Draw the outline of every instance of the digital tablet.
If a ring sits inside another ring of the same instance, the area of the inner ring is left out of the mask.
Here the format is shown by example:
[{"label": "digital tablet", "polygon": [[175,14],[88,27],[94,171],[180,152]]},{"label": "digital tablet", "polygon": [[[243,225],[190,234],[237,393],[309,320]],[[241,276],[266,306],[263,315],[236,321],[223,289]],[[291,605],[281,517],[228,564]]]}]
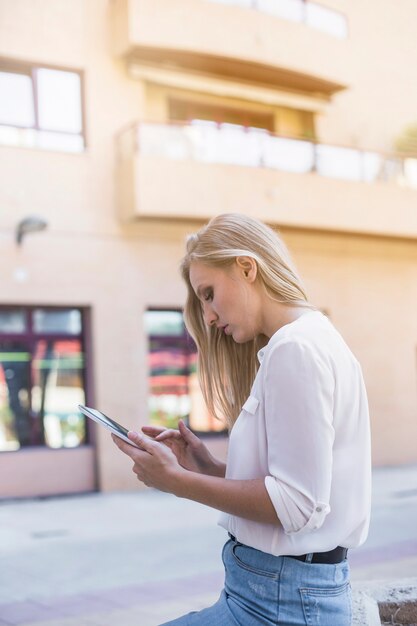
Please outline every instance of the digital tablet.
[{"label": "digital tablet", "polygon": [[118,423],[101,412],[99,410],[81,405],[78,405],[79,410],[85,415],[96,422],[96,423],[100,424],[114,434],[130,444],[131,445],[140,449],[140,447],[128,438],[128,429],[127,429]]}]

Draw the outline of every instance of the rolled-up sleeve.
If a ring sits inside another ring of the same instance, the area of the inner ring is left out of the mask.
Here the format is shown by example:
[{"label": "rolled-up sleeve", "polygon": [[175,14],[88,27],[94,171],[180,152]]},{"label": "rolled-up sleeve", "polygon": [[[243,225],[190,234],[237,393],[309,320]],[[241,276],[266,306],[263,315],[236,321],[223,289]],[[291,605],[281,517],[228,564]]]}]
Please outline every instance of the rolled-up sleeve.
[{"label": "rolled-up sleeve", "polygon": [[266,357],[264,363],[264,409],[268,456],[268,474],[265,479],[265,485],[278,517],[286,534],[311,532],[320,528],[330,510],[329,506],[332,469],[332,450],[334,441],[333,408],[335,382],[331,367],[306,343],[287,341],[275,345]]}]

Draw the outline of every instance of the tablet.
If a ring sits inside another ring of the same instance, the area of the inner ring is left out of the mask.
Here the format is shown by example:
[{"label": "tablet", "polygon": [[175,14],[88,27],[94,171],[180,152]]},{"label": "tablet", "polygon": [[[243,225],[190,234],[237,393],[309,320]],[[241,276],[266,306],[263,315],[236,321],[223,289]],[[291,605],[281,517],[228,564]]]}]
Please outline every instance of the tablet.
[{"label": "tablet", "polygon": [[83,405],[78,405],[79,410],[85,415],[96,422],[96,423],[100,424],[114,434],[130,444],[131,445],[140,449],[140,447],[128,438],[128,429],[127,429],[98,410],[93,408],[87,407]]}]

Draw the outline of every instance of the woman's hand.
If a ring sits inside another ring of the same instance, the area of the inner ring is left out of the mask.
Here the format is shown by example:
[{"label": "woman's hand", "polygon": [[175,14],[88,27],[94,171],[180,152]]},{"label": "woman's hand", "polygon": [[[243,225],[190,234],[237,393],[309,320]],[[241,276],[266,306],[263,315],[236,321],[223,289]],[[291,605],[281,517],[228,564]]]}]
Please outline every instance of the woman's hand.
[{"label": "woman's hand", "polygon": [[175,455],[181,467],[188,470],[204,474],[224,477],[225,473],[225,464],[218,461],[212,456],[207,448],[203,443],[185,424],[183,420],[179,420],[179,429],[166,429],[162,427],[148,426],[141,427],[143,432],[158,442],[166,444],[172,451]]},{"label": "woman's hand", "polygon": [[140,449],[131,445],[118,437],[112,434],[112,439],[119,449],[131,458],[134,463],[132,470],[137,476],[137,478],[147,486],[163,491],[174,493],[181,476],[186,470],[180,466],[175,455],[170,448],[156,441],[143,436],[135,432],[130,431],[128,434],[129,439],[140,447]]}]

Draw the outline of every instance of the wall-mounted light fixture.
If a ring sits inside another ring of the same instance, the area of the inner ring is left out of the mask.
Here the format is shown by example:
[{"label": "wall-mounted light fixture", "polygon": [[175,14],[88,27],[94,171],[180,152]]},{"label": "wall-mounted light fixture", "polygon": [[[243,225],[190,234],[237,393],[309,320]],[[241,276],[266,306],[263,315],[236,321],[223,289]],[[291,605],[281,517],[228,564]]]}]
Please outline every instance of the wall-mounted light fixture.
[{"label": "wall-mounted light fixture", "polygon": [[17,225],[15,233],[17,245],[21,245],[24,237],[26,235],[29,233],[41,231],[47,228],[48,224],[45,220],[38,216],[33,215],[22,219]]}]

